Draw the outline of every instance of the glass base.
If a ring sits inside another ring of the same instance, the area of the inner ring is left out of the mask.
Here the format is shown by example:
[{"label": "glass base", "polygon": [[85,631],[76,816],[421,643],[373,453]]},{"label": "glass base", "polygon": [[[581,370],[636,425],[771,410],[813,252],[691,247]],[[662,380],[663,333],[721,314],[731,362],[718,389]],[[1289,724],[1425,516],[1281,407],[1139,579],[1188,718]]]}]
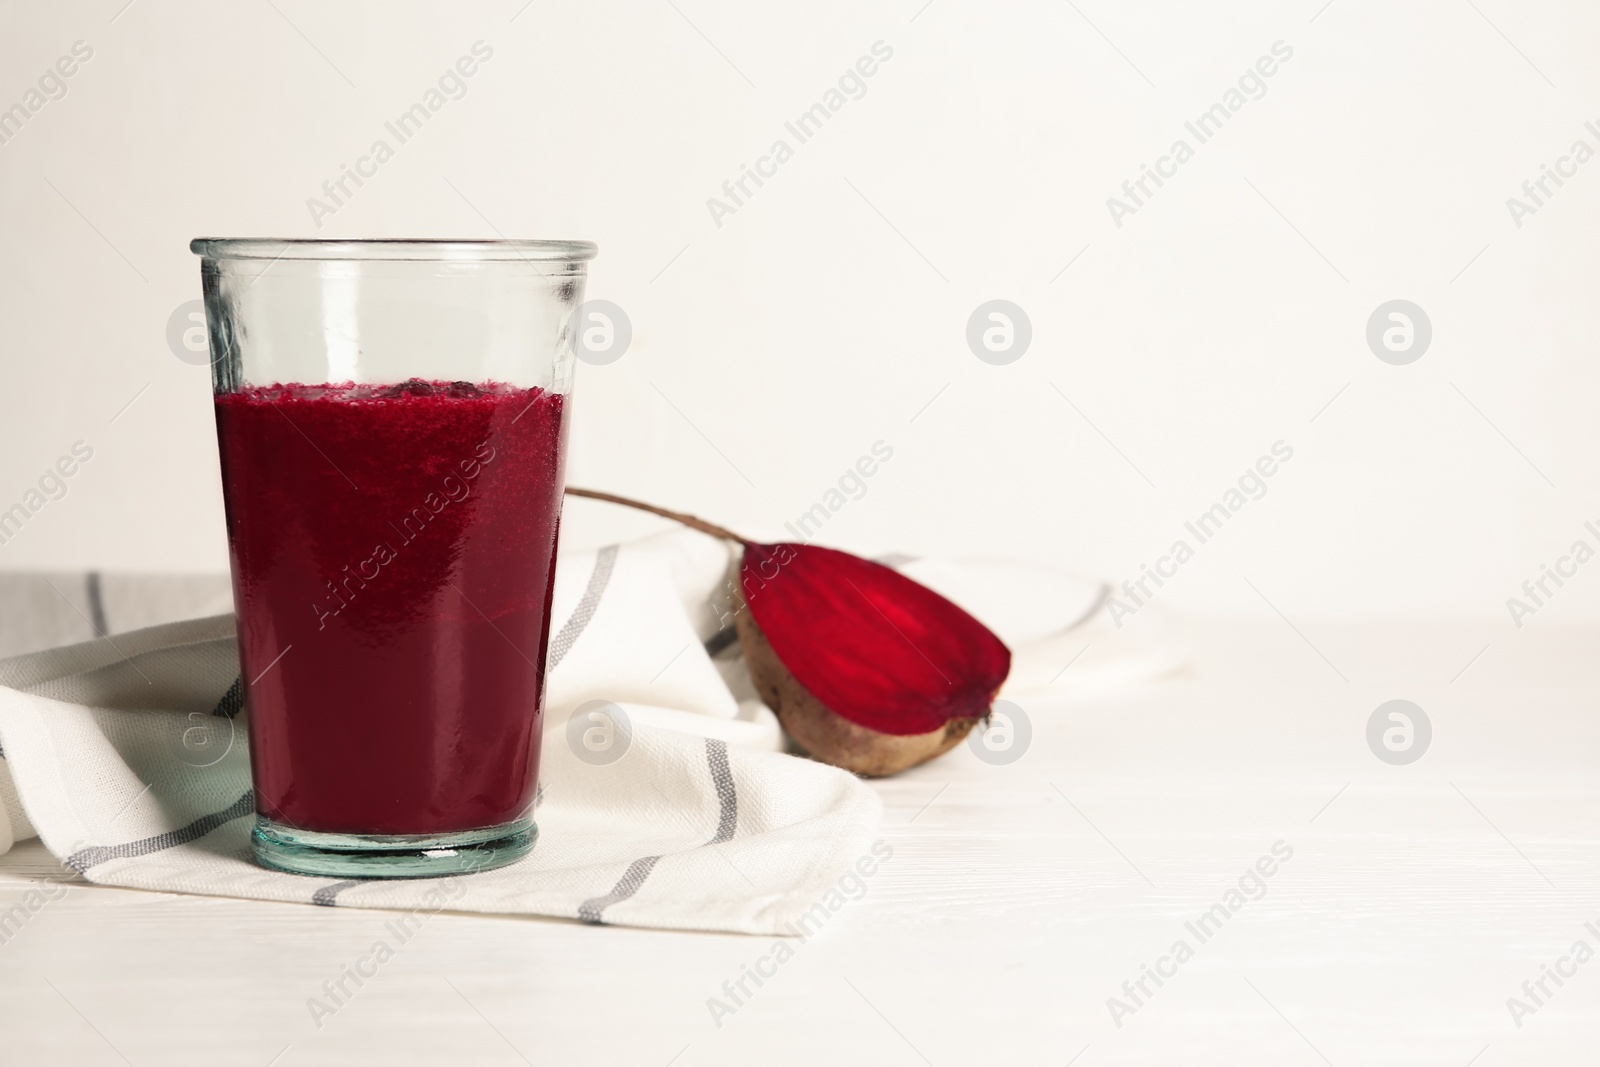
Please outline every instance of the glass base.
[{"label": "glass base", "polygon": [[251,836],[254,855],[261,866],[290,873],[361,879],[384,878],[426,878],[472,873],[507,866],[532,852],[537,836],[537,826],[528,816],[493,827],[435,834],[365,835],[307,831],[280,824],[258,815]]}]

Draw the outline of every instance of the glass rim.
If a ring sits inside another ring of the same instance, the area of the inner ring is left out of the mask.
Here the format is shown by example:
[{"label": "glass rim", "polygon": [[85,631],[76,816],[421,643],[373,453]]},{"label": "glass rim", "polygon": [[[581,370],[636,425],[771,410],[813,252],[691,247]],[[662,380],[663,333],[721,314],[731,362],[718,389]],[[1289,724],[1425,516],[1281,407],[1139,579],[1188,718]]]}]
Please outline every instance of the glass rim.
[{"label": "glass rim", "polygon": [[598,254],[598,246],[590,241],[547,239],[439,239],[433,238],[361,239],[227,238],[200,237],[190,241],[190,252],[212,260],[262,260],[403,261],[588,261]]}]

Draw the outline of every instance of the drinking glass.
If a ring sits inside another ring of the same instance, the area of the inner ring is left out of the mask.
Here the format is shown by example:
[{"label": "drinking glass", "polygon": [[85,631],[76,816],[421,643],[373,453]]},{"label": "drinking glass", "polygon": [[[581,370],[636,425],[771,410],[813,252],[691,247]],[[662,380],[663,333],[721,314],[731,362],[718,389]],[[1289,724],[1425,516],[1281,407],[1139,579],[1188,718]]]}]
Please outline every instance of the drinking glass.
[{"label": "drinking glass", "polygon": [[564,446],[574,361],[570,337],[595,245],[576,241],[300,240],[196,239],[190,249],[200,256],[257,820],[252,837],[257,862],[274,869],[337,877],[419,877],[487,869],[515,861],[532,849],[551,595],[563,488]]}]

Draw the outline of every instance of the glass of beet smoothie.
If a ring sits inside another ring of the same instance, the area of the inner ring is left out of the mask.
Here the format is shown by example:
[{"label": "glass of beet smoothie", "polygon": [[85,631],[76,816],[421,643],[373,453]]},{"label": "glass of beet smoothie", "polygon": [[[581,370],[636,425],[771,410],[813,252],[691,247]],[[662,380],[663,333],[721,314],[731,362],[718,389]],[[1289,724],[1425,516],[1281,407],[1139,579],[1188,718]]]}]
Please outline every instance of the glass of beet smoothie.
[{"label": "glass of beet smoothie", "polygon": [[514,861],[532,849],[550,606],[563,487],[564,446],[573,366],[570,338],[594,244],[568,241],[333,241],[197,239],[210,341],[215,406],[256,806],[254,854],[268,868],[335,877],[418,877],[487,869]]}]

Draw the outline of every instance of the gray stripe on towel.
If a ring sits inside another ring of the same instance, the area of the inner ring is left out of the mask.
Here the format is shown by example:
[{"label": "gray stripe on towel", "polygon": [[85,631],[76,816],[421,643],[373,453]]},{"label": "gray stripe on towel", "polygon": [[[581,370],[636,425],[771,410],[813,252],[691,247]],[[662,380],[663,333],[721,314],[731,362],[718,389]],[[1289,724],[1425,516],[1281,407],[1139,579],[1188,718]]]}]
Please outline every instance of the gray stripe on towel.
[{"label": "gray stripe on towel", "polygon": [[234,718],[242,711],[244,704],[242,676],[236,678],[230,687],[219,699],[212,711],[212,716]]},{"label": "gray stripe on towel", "polygon": [[[721,844],[732,839],[736,831],[738,806],[736,789],[730,767],[727,743],[723,740],[706,738],[708,767],[719,798],[719,822],[716,832],[707,845]],[[598,924],[603,922],[602,914],[611,905],[632,897],[642,886],[661,856],[649,856],[633,861],[609,893],[585,901],[579,906],[578,916],[582,921]]]},{"label": "gray stripe on towel", "polygon": [[364,883],[364,879],[350,879],[333,883],[316,890],[312,897],[311,903],[320,906],[335,906],[337,895],[343,890]]},{"label": "gray stripe on towel", "polygon": [[633,862],[608,894],[590,899],[579,905],[578,916],[582,921],[597,924],[602,923],[601,913],[609,906],[633,896],[644,882],[661,856],[648,856]]},{"label": "gray stripe on towel", "polygon": [[93,630],[96,638],[106,637],[110,632],[106,614],[100,572],[92,570],[88,572],[86,581],[88,602]]},{"label": "gray stripe on towel", "polygon": [[736,790],[729,763],[727,744],[724,740],[706,738],[706,744],[709,769],[719,797],[720,808],[718,829],[709,844],[718,844],[731,840],[736,832],[738,806]]},{"label": "gray stripe on towel", "polygon": [[65,858],[66,865],[82,873],[91,867],[111,859],[140,857],[200,839],[227,822],[254,813],[253,792],[247,791],[227,809],[203,816],[180,828],[147,838],[112,846],[94,846],[80,850]]},{"label": "gray stripe on towel", "polygon": [[608,545],[599,550],[594,567],[585,590],[572,615],[552,639],[549,650],[547,672],[553,672],[571,649],[592,618],[610,579],[619,550],[619,545]]}]

